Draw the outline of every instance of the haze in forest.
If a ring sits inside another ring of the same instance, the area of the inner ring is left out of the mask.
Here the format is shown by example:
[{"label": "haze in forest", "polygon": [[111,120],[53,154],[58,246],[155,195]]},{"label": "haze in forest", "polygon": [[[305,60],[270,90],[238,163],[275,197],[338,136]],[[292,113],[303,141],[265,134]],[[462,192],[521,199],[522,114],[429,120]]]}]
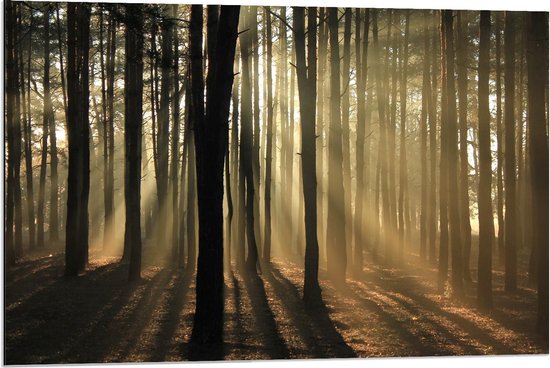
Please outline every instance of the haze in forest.
[{"label": "haze in forest", "polygon": [[[73,287],[71,280],[96,281],[98,267],[122,266],[130,289],[153,280],[153,272],[177,272],[186,288],[194,288],[189,340],[199,351],[224,342],[224,332],[229,329],[224,313],[239,290],[237,280],[244,279],[255,313],[280,316],[268,296],[277,291],[273,283],[285,277],[298,288],[304,315],[352,347],[336,351],[335,356],[370,356],[332,324],[337,308],[326,309],[334,293],[349,293],[355,282],[380,280],[416,278],[435,295],[486,316],[512,310],[530,322],[511,330],[527,334],[536,348],[517,352],[548,352],[548,12],[535,12],[207,5],[26,2],[5,2],[5,261],[9,312],[25,301],[12,296],[26,277],[38,277],[40,270],[56,270],[64,276],[61,289]],[[10,314],[6,315],[8,355],[18,356],[18,341],[10,339]],[[441,350],[418,350],[416,354],[440,354]],[[392,282],[378,286],[391,294]],[[363,326],[357,321],[349,330]]]}]

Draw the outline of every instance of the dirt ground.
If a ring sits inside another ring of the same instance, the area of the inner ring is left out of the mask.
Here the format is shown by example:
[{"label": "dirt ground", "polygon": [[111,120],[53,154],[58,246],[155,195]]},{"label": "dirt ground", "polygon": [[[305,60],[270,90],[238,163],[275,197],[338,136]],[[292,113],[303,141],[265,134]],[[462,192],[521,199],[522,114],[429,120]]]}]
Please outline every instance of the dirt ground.
[{"label": "dirt ground", "polygon": [[515,354],[548,354],[548,341],[543,341],[534,334],[536,319],[536,294],[534,289],[527,286],[526,276],[521,274],[517,293],[503,293],[502,273],[497,271],[494,276],[494,312],[482,313],[475,306],[475,284],[467,286],[467,299],[459,303],[436,291],[436,269],[410,263],[398,269],[387,268],[368,259],[363,276],[355,279],[349,278],[344,286],[335,287],[321,269],[320,275],[325,307],[312,312],[304,309],[301,299],[303,275],[301,266],[286,261],[274,260],[272,267],[256,277],[244,276],[235,271],[226,274],[225,332],[223,345],[202,350],[189,344],[195,304],[194,278],[187,275],[181,270],[154,262],[145,262],[142,282],[127,283],[127,265],[119,264],[117,258],[101,256],[98,252],[92,252],[87,273],[73,280],[63,279],[63,253],[45,250],[31,255],[5,272],[5,364],[112,362],[148,362],[194,360],[230,360],[353,357],[390,357]]}]

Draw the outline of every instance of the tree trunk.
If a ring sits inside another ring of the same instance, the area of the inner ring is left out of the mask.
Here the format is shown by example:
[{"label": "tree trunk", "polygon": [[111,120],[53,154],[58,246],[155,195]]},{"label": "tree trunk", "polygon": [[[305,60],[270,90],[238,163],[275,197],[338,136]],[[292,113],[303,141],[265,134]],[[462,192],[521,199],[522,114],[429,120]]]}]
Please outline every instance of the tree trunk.
[{"label": "tree trunk", "polygon": [[206,115],[204,107],[202,65],[202,5],[192,5],[191,12],[190,33],[192,102],[195,140],[199,218],[199,253],[196,284],[196,306],[191,341],[199,344],[218,343],[222,342],[224,301],[223,291],[223,168],[226,134],[233,79],[233,67],[240,6],[221,6],[218,30],[215,35],[215,59],[209,59],[209,74],[213,73],[212,83],[207,86]]},{"label": "tree trunk", "polygon": [[504,233],[505,229],[504,210],[503,170],[504,162],[504,145],[502,128],[502,76],[501,53],[501,36],[502,18],[500,12],[495,12],[496,22],[495,38],[496,46],[496,103],[497,107],[496,116],[497,154],[497,206],[498,228],[498,235],[497,239],[498,243],[498,249],[499,263],[503,265],[504,259],[504,241],[505,237]]},{"label": "tree trunk", "polygon": [[491,184],[492,178],[491,161],[490,132],[489,87],[490,60],[489,56],[490,44],[490,11],[480,11],[479,71],[478,86],[479,156],[480,166],[479,197],[478,195],[479,209],[479,245],[478,268],[478,280],[477,299],[480,306],[485,309],[492,309],[492,246],[494,234],[492,224],[493,220],[491,194]]},{"label": "tree trunk", "polygon": [[516,236],[516,172],[515,143],[515,132],[516,128],[515,117],[515,49],[516,15],[512,12],[506,12],[505,19],[504,37],[505,57],[505,107],[504,117],[505,131],[505,181],[505,206],[506,210],[505,215],[505,291],[515,291],[517,287],[517,259]]},{"label": "tree trunk", "polygon": [[[432,42],[432,52],[431,71],[432,81],[427,84],[429,90],[428,95],[431,93],[430,103],[428,107],[430,155],[430,169],[429,204],[429,216],[428,229],[429,237],[428,258],[430,265],[436,265],[436,244],[438,223],[437,220],[437,178],[436,174],[437,160],[437,92],[437,33],[434,28]],[[433,19],[438,19],[435,10]]]},{"label": "tree trunk", "polygon": [[363,232],[363,221],[364,217],[363,212],[363,206],[365,199],[365,152],[366,121],[365,104],[366,83],[367,75],[368,37],[369,19],[369,9],[365,10],[363,41],[361,41],[361,10],[356,8],[356,49],[355,53],[356,57],[356,66],[357,74],[356,78],[357,88],[357,126],[356,149],[356,191],[355,202],[354,225],[354,260],[353,264],[355,276],[361,276],[363,269],[363,255],[365,238]]},{"label": "tree trunk", "polygon": [[329,174],[327,218],[327,270],[331,278],[337,282],[345,282],[347,260],[345,230],[346,219],[344,212],[344,193],[342,167],[343,154],[342,149],[342,131],[340,101],[340,66],[338,32],[338,8],[328,8],[328,19],[330,46],[330,110],[329,152]]},{"label": "tree trunk", "polygon": [[[400,147],[399,192],[398,204],[399,222],[399,258],[401,262],[403,261],[404,247],[406,241],[405,230],[410,233],[410,222],[408,219],[408,213],[404,210],[408,207],[406,203],[408,176],[407,178],[406,135],[407,79],[408,75],[408,61],[409,39],[409,26],[410,12],[407,10],[405,21],[404,48],[401,62],[402,68],[401,72],[400,95],[400,119],[401,123],[400,130]],[[423,171],[422,172],[422,178],[426,173],[425,144],[425,118],[424,121],[424,146],[422,151],[424,155],[422,162]]]},{"label": "tree trunk", "polygon": [[468,33],[467,29],[468,21],[468,13],[464,11],[458,11],[457,18],[457,30],[456,34],[457,44],[457,66],[458,82],[457,80],[458,92],[459,110],[458,115],[459,123],[460,145],[460,190],[460,213],[461,237],[463,248],[463,277],[465,282],[471,283],[470,269],[471,237],[469,191],[469,181],[468,148],[467,138],[468,132],[467,109],[468,111],[468,77],[467,73],[468,65]]},{"label": "tree trunk", "polygon": [[530,146],[529,154],[531,173],[531,189],[533,197],[532,216],[535,222],[533,228],[533,240],[538,250],[538,282],[537,289],[538,295],[537,332],[548,341],[548,240],[549,212],[548,203],[549,199],[548,188],[548,137],[547,126],[548,122],[544,104],[546,79],[540,77],[548,72],[548,13],[538,12],[529,14],[527,39],[528,91],[528,102]]},{"label": "tree trunk", "polygon": [[273,103],[272,70],[272,33],[271,10],[267,6],[264,11],[266,19],[266,40],[267,68],[266,82],[267,86],[267,97],[266,108],[267,110],[266,157],[264,199],[264,237],[263,260],[267,265],[270,262],[271,252],[271,234],[272,230],[271,217],[271,189],[273,140]]},{"label": "tree trunk", "polygon": [[26,84],[26,100],[23,104],[23,108],[26,116],[24,120],[23,129],[25,160],[26,182],[26,194],[27,212],[29,232],[29,247],[32,251],[36,246],[36,242],[34,200],[33,170],[32,139],[32,125],[31,102],[31,90],[30,86],[31,68],[32,46],[32,39],[34,20],[30,11],[30,21],[28,36],[28,40],[29,44],[27,58],[27,77],[25,82],[23,71],[23,52],[21,51],[20,61],[21,63],[21,88],[24,94]]},{"label": "tree trunk", "polygon": [[65,276],[74,277],[84,270],[88,260],[88,208],[90,159],[89,152],[89,123],[88,119],[89,105],[88,55],[89,51],[90,8],[89,4],[77,4],[69,3],[67,7],[68,51],[67,77],[68,86],[68,114],[69,118],[68,127],[69,134],[68,139],[69,162],[67,200],[66,250],[65,255]]},{"label": "tree trunk", "polygon": [[444,12],[441,11],[440,21],[441,51],[441,115],[440,144],[441,148],[440,153],[440,236],[438,281],[438,288],[441,293],[445,290],[448,276],[448,258],[449,236],[448,210],[449,192],[449,178],[448,174],[449,152],[448,147],[449,143],[448,110],[448,105],[447,101],[448,97],[447,80],[446,47],[447,47],[446,36],[446,29]]},{"label": "tree trunk", "polygon": [[49,228],[49,241],[59,241],[58,208],[58,161],[57,152],[56,123],[52,103],[50,89],[50,77],[49,73],[50,63],[50,13],[50,7],[46,5],[44,12],[44,86],[44,101],[45,111],[49,116],[48,121],[49,125],[50,147],[50,170],[51,174],[50,179],[50,205]]},{"label": "tree trunk", "polygon": [[[431,104],[430,77],[430,64],[428,16],[427,10],[423,15],[424,21],[423,27],[424,35],[424,51],[422,89],[422,107],[420,121],[420,142],[421,180],[420,237],[420,256],[421,260],[426,260],[427,256],[428,225],[429,219],[428,215],[430,210],[428,206],[428,184],[427,139],[427,128],[428,110]],[[436,183],[430,183],[433,185]]]},{"label": "tree trunk", "polygon": [[352,258],[352,225],[353,223],[351,213],[351,152],[350,129],[349,119],[350,117],[350,67],[351,55],[350,51],[351,45],[351,34],[352,12],[351,8],[345,8],[344,25],[343,55],[342,66],[342,77],[341,88],[343,92],[342,99],[341,117],[342,121],[343,173],[344,200],[343,205],[343,215],[345,219],[345,233],[346,253]]},{"label": "tree trunk", "polygon": [[306,65],[304,7],[295,7],[293,15],[293,20],[295,36],[296,67],[300,108],[302,157],[303,196],[304,196],[306,245],[305,251],[304,293],[303,298],[307,307],[314,307],[322,304],[321,293],[318,280],[319,250],[317,238],[317,220],[316,165],[315,112],[317,75],[316,74],[316,19],[317,11],[315,7],[308,7],[307,67]]},{"label": "tree trunk", "polygon": [[[252,41],[250,32],[245,32],[240,35],[241,69],[242,73],[241,82],[241,128],[240,151],[240,164],[244,173],[245,182],[240,184],[246,186],[246,202],[245,206],[246,214],[246,230],[248,249],[248,253],[246,263],[248,273],[255,273],[257,264],[258,253],[254,231],[254,181],[252,169],[253,149],[253,117],[252,94],[252,88],[250,68],[250,59],[252,48]],[[250,10],[244,14],[243,28],[247,30],[250,26]]]},{"label": "tree trunk", "polygon": [[[447,94],[447,111],[448,139],[447,146],[449,151],[448,158],[448,167],[449,193],[459,193],[458,182],[458,166],[459,160],[457,134],[458,129],[457,124],[457,113],[454,70],[455,57],[454,44],[453,21],[453,15],[452,11],[444,11],[444,18],[445,24],[446,58],[447,78],[446,82]],[[458,196],[454,195],[449,195],[449,208],[450,230],[452,261],[452,290],[454,295],[459,298],[462,298],[464,293],[463,286],[463,257],[461,235],[461,225],[459,201]]]},{"label": "tree trunk", "polygon": [[[170,173],[172,192],[172,235],[172,261],[177,264],[177,256],[179,240],[178,241],[179,231],[179,225],[178,192],[178,176],[180,152],[179,151],[180,99],[179,66],[179,55],[178,46],[179,48],[178,36],[176,27],[172,27],[173,37],[173,45],[174,51],[172,65],[173,90],[172,105],[172,130],[171,153],[171,173]],[[173,3],[171,10],[173,19],[178,19],[178,5]]]},{"label": "tree trunk", "polygon": [[142,4],[127,4],[126,9],[126,28],[125,51],[126,58],[125,73],[125,132],[124,136],[125,146],[125,208],[126,212],[125,233],[125,248],[130,249],[129,281],[139,280],[141,268],[141,228],[140,215],[141,171],[141,151],[143,88],[143,46],[144,42]]}]

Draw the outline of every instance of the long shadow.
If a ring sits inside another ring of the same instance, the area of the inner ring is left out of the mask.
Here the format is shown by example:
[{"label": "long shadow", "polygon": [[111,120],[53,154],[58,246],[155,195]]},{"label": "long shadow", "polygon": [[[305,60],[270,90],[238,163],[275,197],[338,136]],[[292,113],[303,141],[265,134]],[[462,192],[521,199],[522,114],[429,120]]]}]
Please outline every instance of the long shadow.
[{"label": "long shadow", "polygon": [[[517,353],[516,349],[503,343],[492,337],[469,320],[453,313],[448,312],[439,307],[437,303],[424,296],[411,291],[419,287],[411,284],[409,280],[402,283],[395,282],[394,291],[399,293],[416,301],[416,302],[420,307],[433,312],[435,314],[446,318],[453,323],[461,328],[469,334],[473,336],[483,343],[493,347],[499,350],[503,353],[512,354]],[[445,326],[439,326],[440,331],[445,330]],[[369,285],[366,281],[360,281],[367,286]]]},{"label": "long shadow", "polygon": [[154,345],[154,351],[150,356],[149,361],[164,361],[166,354],[170,348],[170,344],[179,326],[181,318],[181,313],[187,300],[187,296],[191,279],[183,270],[178,270],[172,281],[174,285],[168,292],[169,294],[166,302],[167,306],[167,311],[160,325],[159,330],[160,332],[157,337],[156,342]]},{"label": "long shadow", "polygon": [[242,275],[244,283],[251,301],[256,327],[259,331],[265,351],[271,359],[288,359],[290,356],[290,352],[278,330],[274,315],[268,303],[263,281],[256,273]]},{"label": "long shadow", "polygon": [[330,318],[327,308],[324,304],[318,308],[306,310],[301,299],[299,292],[296,286],[285,277],[282,274],[277,268],[273,267],[264,273],[265,277],[272,286],[278,297],[283,303],[287,312],[292,320],[307,348],[314,358],[337,358],[356,357],[357,355],[353,349],[346,343],[341,335],[336,329],[334,323]]},{"label": "long shadow", "polygon": [[[127,274],[127,268],[117,264],[109,264],[93,270],[81,277],[69,280],[58,277],[23,301],[6,312],[5,316],[6,350],[5,360],[6,364],[15,364],[34,363],[61,359],[61,353],[69,349],[82,332],[88,329],[90,321],[94,321],[106,306],[112,304],[117,297],[116,293],[112,293],[112,288],[123,290],[121,285]],[[44,284],[44,277],[51,277],[52,269],[57,267],[53,265],[34,274],[34,281],[36,285]]]},{"label": "long shadow", "polygon": [[381,321],[385,324],[399,336],[400,340],[407,344],[415,354],[409,354],[418,356],[429,355],[444,355],[445,353],[435,348],[428,342],[424,342],[417,336],[409,331],[403,322],[395,318],[395,316],[383,309],[380,305],[373,301],[360,295],[354,290],[346,284],[339,289],[341,293],[347,297],[352,298],[361,303],[364,309],[366,309],[375,313],[380,317]]}]

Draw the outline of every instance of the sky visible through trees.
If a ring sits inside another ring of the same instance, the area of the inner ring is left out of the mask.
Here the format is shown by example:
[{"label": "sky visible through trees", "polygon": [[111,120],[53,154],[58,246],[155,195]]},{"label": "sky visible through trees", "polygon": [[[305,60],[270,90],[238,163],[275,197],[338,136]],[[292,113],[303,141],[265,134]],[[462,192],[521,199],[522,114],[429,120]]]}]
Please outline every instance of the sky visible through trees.
[{"label": "sky visible through trees", "polygon": [[[5,364],[136,361],[548,353],[548,12],[350,8],[216,5],[35,2],[5,2],[4,79]],[[126,335],[135,334],[145,353],[131,352],[120,345]],[[84,353],[70,342],[102,340]],[[153,328],[166,340],[165,346],[154,342]],[[68,336],[46,337],[64,326]],[[57,349],[43,343],[52,338]],[[65,316],[53,322],[47,315]]]}]

